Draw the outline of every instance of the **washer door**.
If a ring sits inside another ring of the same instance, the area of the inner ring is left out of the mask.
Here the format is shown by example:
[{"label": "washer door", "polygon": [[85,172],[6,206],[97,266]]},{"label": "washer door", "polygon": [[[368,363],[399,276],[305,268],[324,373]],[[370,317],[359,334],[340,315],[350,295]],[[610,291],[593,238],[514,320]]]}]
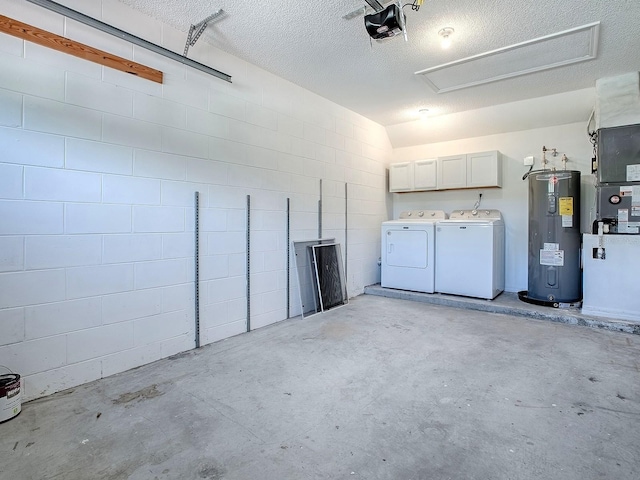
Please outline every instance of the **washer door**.
[{"label": "washer door", "polygon": [[397,229],[389,229],[385,236],[386,264],[390,266],[413,268],[426,268],[428,264],[428,233],[424,230],[411,230],[406,227]]},{"label": "washer door", "polygon": [[483,298],[493,298],[493,260],[495,256],[493,244],[493,226],[481,223],[475,224],[456,222],[438,225],[436,237],[436,275],[436,292],[461,295]]}]

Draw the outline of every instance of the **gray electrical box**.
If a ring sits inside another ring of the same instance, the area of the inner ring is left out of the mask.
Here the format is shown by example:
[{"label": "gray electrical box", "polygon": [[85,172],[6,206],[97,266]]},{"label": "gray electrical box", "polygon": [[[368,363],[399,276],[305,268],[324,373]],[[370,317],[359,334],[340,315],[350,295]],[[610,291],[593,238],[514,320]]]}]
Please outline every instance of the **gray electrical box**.
[{"label": "gray electrical box", "polygon": [[598,221],[595,222],[593,233],[597,233],[597,222],[601,221],[608,226],[608,233],[631,234],[640,234],[640,184],[635,184],[626,183],[615,185],[599,185],[596,187],[597,209],[597,215]]},{"label": "gray electrical box", "polygon": [[597,175],[599,184],[636,182],[640,185],[640,124],[598,129],[598,170]]},{"label": "gray electrical box", "polygon": [[640,234],[640,124],[598,129],[598,166],[596,191],[597,209],[596,221],[593,223],[592,232],[596,234],[599,221],[604,224],[606,233],[621,234]]}]

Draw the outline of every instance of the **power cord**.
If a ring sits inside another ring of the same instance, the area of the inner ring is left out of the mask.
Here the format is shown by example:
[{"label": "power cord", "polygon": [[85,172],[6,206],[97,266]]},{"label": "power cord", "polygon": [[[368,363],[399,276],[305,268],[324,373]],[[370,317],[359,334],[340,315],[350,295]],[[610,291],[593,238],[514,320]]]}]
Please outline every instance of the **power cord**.
[{"label": "power cord", "polygon": [[480,206],[482,197],[482,193],[479,193],[478,199],[475,203],[473,209],[474,212],[477,211]]}]

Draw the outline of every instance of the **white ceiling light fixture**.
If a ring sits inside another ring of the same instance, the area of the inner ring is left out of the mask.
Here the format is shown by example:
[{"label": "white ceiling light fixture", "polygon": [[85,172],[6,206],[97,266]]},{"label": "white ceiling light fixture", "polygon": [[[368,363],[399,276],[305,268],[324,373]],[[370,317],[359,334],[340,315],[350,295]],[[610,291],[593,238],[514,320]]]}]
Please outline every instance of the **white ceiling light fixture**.
[{"label": "white ceiling light fixture", "polygon": [[429,109],[425,108],[422,108],[418,110],[418,111],[420,118],[423,119],[427,118],[429,115]]},{"label": "white ceiling light fixture", "polygon": [[442,38],[441,43],[441,47],[444,49],[448,49],[451,45],[451,36],[454,32],[454,29],[451,27],[446,27],[441,29],[438,33],[438,35]]}]

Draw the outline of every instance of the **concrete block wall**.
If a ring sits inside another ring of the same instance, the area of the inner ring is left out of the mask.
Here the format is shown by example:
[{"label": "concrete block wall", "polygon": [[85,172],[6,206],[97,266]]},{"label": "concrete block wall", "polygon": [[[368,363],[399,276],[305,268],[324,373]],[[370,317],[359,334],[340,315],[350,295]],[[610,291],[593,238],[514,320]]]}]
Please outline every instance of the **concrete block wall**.
[{"label": "concrete block wall", "polygon": [[[364,286],[378,282],[379,224],[387,218],[385,167],[392,152],[384,127],[201,42],[190,50],[190,57],[234,76],[232,85],[23,1],[0,0],[0,13],[164,71],[165,79],[161,85],[0,34],[0,233],[0,362],[24,376],[26,399],[32,399],[156,360],[194,347],[194,192],[200,192],[200,266],[201,338],[203,345],[246,331],[246,196],[251,196],[251,323],[253,329],[286,319],[286,205],[290,198],[292,241],[317,238],[320,183],[322,179],[323,237],[335,237],[348,251],[348,287],[350,296],[362,293]],[[69,1],[58,2],[181,53],[187,35],[144,16],[115,0]],[[291,263],[291,316],[300,314],[295,269]],[[345,183],[348,187],[348,247],[345,242]]]}]

